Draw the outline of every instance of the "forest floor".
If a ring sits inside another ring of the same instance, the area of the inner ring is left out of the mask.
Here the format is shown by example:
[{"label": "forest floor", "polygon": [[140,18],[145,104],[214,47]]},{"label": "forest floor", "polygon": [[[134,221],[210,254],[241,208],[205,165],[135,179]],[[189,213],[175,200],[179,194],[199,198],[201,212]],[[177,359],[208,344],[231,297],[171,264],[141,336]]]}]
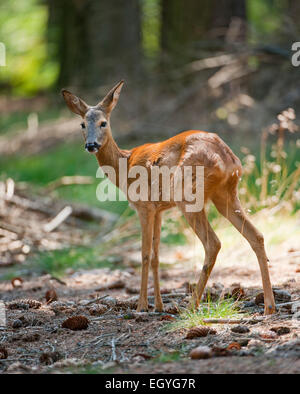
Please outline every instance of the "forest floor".
[{"label": "forest floor", "polygon": [[[251,219],[264,235],[268,254],[271,278],[276,297],[277,313],[267,317],[263,317],[262,290],[259,268],[254,254],[246,241],[223,219],[216,219],[213,211],[210,219],[222,243],[222,248],[208,284],[206,294],[210,297],[200,305],[199,315],[205,309],[204,317],[216,317],[242,320],[235,324],[210,324],[217,334],[186,339],[189,328],[205,323],[190,311],[191,289],[199,276],[203,258],[203,249],[193,233],[184,224],[176,211],[166,213],[162,227],[161,262],[161,285],[165,307],[164,313],[153,313],[153,282],[150,274],[149,289],[150,313],[135,313],[140,282],[140,232],[136,217],[126,207],[112,203],[95,209],[95,184],[79,184],[52,189],[63,174],[70,176],[81,175],[89,182],[88,176],[95,174],[96,162],[87,159],[82,144],[68,142],[53,149],[57,142],[70,136],[72,127],[77,128],[77,121],[67,119],[52,139],[41,137],[37,145],[35,130],[30,130],[8,146],[6,135],[0,141],[0,153],[9,155],[2,163],[8,179],[0,183],[0,314],[3,301],[6,306],[6,325],[0,328],[0,373],[230,373],[300,373],[300,327],[299,323],[300,301],[300,214],[280,211],[266,209],[252,215]],[[212,310],[230,295],[237,288],[242,289],[240,300],[228,299],[237,308],[234,312],[229,308],[214,314]],[[68,218],[49,232],[49,226],[65,207],[72,207],[72,212]],[[75,316],[85,316],[75,322],[84,324],[82,330],[74,330],[63,327],[65,320]],[[191,359],[190,352],[200,346],[206,346],[206,359]],[[30,200],[31,192],[40,187],[43,191],[36,200]],[[15,157],[21,147],[29,156]],[[46,136],[51,126],[45,125],[43,132],[37,135]]]},{"label": "forest floor", "polygon": [[[121,269],[105,268],[70,270],[60,279],[48,274],[32,274],[13,284],[8,280],[0,282],[1,299],[6,303],[7,325],[0,330],[0,372],[5,373],[210,373],[300,373],[300,327],[299,323],[300,295],[299,234],[293,230],[292,223],[299,229],[299,218],[294,217],[285,224],[291,229],[289,237],[278,224],[278,230],[286,240],[270,243],[270,270],[277,303],[277,313],[267,317],[263,317],[263,305],[257,296],[262,291],[258,266],[255,257],[247,244],[239,238],[237,243],[231,243],[231,229],[227,227],[223,229],[225,251],[221,253],[209,283],[210,305],[229,294],[237,287],[243,290],[238,305],[239,311],[233,317],[243,321],[239,324],[211,324],[217,334],[190,339],[186,338],[189,327],[194,325],[188,320],[185,326],[175,326],[184,319],[182,314],[189,306],[190,290],[199,274],[199,258],[198,245],[162,246],[161,255],[161,281],[165,312],[161,314],[153,312],[153,299],[152,280],[150,276],[149,291],[150,313],[135,313],[140,279],[139,250],[124,250],[122,257],[126,265]],[[88,319],[87,327],[81,331],[62,327],[64,321],[73,316],[83,316]],[[209,346],[208,359],[190,359],[190,351],[199,346]],[[47,290],[54,290],[48,303],[44,297]],[[274,228],[272,235],[273,239],[279,236]],[[235,326],[243,326],[242,330],[235,330]]]}]

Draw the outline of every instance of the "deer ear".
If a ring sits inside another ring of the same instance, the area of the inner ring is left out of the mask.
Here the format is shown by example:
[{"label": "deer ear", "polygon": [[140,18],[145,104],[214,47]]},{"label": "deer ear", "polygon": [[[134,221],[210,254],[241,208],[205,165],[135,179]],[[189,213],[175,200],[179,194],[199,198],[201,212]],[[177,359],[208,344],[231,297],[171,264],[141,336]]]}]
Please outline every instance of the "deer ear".
[{"label": "deer ear", "polygon": [[82,116],[83,117],[88,110],[89,106],[81,99],[76,96],[67,90],[66,89],[62,89],[61,93],[62,93],[64,99],[67,105],[71,111]]},{"label": "deer ear", "polygon": [[110,90],[104,98],[97,106],[98,107],[102,109],[108,114],[113,110],[116,105],[118,101],[121,90],[124,83],[124,80],[122,80]]}]

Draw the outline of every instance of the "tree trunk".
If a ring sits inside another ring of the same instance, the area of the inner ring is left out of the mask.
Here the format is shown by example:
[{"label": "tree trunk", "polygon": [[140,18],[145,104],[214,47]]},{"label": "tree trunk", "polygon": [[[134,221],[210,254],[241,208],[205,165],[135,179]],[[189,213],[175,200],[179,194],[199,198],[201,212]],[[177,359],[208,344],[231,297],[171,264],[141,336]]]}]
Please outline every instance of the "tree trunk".
[{"label": "tree trunk", "polygon": [[216,38],[229,42],[244,41],[246,38],[246,22],[247,18],[246,9],[246,0],[214,0],[212,6],[213,6],[212,25],[212,35]]},{"label": "tree trunk", "polygon": [[83,89],[89,89],[108,83],[113,83],[119,79],[131,77],[138,74],[141,68],[141,26],[140,5],[138,0],[48,0],[50,13],[49,24],[49,35],[53,42],[59,43],[57,54],[60,65],[60,71],[58,83],[61,86],[75,85]]},{"label": "tree trunk", "polygon": [[184,64],[187,60],[191,60],[195,54],[195,45],[202,37],[209,27],[211,8],[211,0],[205,0],[201,1],[197,0],[190,0],[186,1],[180,0],[162,0],[161,5],[162,13],[161,17],[162,21],[161,30],[161,44],[163,59],[167,63],[170,61],[176,65]]},{"label": "tree trunk", "polygon": [[163,63],[175,65],[181,65],[195,58],[200,41],[209,41],[209,48],[214,47],[214,40],[224,41],[229,42],[244,41],[246,37],[246,0],[189,0],[185,1],[181,0],[161,0],[162,10],[161,44],[163,59]]},{"label": "tree trunk", "polygon": [[300,1],[298,0],[289,0],[289,5],[288,3],[289,9],[289,13],[292,21],[294,25],[293,27],[296,34],[299,33],[300,27]]}]

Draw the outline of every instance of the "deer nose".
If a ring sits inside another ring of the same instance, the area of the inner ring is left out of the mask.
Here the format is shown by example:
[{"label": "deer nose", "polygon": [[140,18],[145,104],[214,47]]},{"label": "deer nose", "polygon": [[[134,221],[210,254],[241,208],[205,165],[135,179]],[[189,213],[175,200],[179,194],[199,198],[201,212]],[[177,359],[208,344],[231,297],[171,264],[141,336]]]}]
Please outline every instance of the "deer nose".
[{"label": "deer nose", "polygon": [[92,143],[86,143],[85,148],[87,151],[91,153],[98,152],[98,151],[100,147],[100,145],[96,142]]}]

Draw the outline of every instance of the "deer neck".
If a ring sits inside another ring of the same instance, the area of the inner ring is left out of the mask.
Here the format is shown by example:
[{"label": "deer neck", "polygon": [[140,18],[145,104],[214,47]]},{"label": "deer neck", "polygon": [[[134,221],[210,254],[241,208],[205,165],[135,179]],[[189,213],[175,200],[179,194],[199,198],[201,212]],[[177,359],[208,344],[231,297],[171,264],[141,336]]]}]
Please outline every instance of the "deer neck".
[{"label": "deer neck", "polygon": [[111,134],[110,133],[107,141],[100,149],[96,155],[97,159],[98,162],[100,166],[110,166],[114,168],[116,172],[116,175],[117,185],[118,187],[119,171],[119,160],[123,158],[128,158],[130,154],[130,151],[120,149],[117,144],[113,138]]}]

